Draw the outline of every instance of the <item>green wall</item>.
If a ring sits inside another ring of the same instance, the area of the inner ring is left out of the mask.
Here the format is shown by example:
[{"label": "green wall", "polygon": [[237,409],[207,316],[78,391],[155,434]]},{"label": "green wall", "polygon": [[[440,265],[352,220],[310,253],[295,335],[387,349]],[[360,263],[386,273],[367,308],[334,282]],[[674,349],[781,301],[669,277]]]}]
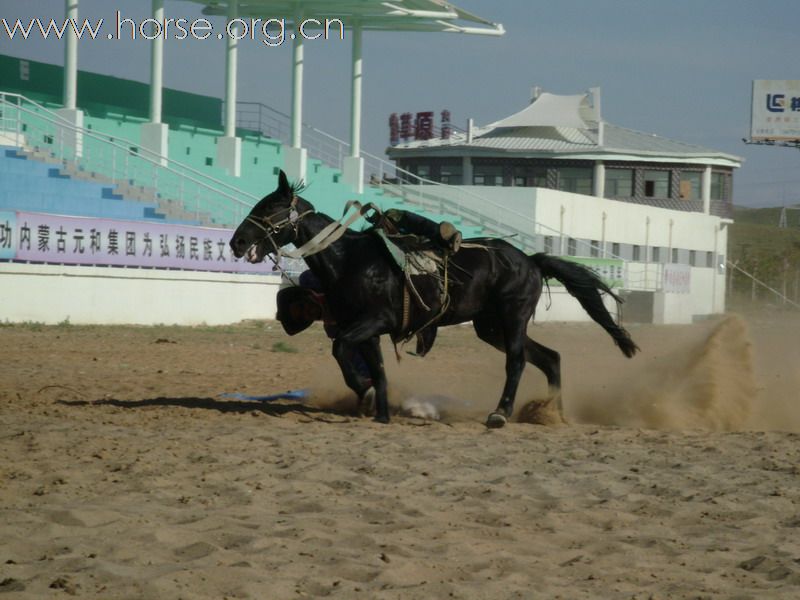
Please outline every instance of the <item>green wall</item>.
[{"label": "green wall", "polygon": [[[102,117],[109,113],[145,118],[149,117],[149,84],[83,71],[79,71],[77,88],[78,94],[77,105],[89,114]],[[0,55],[0,91],[19,93],[41,103],[61,105],[63,90],[63,66]],[[174,127],[180,124],[187,124],[216,129],[221,128],[222,99],[165,88],[163,92],[163,111],[162,120]]]}]

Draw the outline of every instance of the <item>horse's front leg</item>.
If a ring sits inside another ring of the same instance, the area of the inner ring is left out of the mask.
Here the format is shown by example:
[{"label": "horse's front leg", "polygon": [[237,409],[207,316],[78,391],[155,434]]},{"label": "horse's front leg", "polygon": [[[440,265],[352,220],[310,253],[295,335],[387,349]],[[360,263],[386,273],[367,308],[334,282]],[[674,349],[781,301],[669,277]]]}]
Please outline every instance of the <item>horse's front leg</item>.
[{"label": "horse's front leg", "polygon": [[337,337],[333,342],[332,353],[342,372],[346,385],[356,393],[358,400],[358,410],[365,414],[371,414],[371,409],[368,405],[372,404],[369,398],[374,398],[374,390],[372,383],[370,370],[363,356],[364,354],[359,345],[350,344]]},{"label": "horse's front leg", "polygon": [[386,331],[386,324],[380,318],[368,318],[353,324],[342,330],[337,338],[344,343],[357,345],[360,352],[369,369],[375,394],[375,421],[382,423],[388,423],[390,419],[388,403],[387,380],[379,340],[380,331]]},{"label": "horse's front leg", "polygon": [[369,367],[373,377],[373,388],[375,391],[375,414],[374,421],[382,423],[389,423],[390,419],[388,401],[388,387],[382,355],[378,336],[371,338],[372,342],[362,344],[360,347],[362,354]]}]

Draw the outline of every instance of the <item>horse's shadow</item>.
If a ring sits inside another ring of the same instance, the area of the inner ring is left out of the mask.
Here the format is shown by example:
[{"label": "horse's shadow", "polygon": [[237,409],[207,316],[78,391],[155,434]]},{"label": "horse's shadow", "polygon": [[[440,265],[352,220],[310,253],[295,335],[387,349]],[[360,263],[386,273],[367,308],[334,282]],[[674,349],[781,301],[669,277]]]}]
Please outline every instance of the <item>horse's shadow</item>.
[{"label": "horse's shadow", "polygon": [[349,418],[358,416],[353,402],[339,401],[328,407],[320,407],[286,399],[267,402],[248,401],[201,397],[157,397],[137,400],[123,400],[112,398],[93,400],[56,400],[58,404],[74,407],[107,406],[132,410],[163,407],[175,407],[214,411],[225,414],[259,413],[273,417],[282,417],[289,414],[301,415],[313,420],[328,421],[327,417]]}]

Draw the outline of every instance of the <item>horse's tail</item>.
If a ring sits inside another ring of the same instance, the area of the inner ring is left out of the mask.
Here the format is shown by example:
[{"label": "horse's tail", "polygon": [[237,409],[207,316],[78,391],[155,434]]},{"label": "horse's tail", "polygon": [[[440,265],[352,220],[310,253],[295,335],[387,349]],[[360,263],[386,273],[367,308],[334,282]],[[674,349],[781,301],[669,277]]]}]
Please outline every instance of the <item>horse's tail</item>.
[{"label": "horse's tail", "polygon": [[604,328],[614,340],[616,344],[627,357],[632,357],[639,349],[625,329],[615,321],[604,305],[601,292],[609,294],[617,303],[618,308],[624,301],[612,291],[613,290],[588,268],[575,262],[565,260],[542,253],[538,253],[528,257],[541,272],[544,279],[554,278],[563,284],[569,293],[577,299],[592,319]]}]

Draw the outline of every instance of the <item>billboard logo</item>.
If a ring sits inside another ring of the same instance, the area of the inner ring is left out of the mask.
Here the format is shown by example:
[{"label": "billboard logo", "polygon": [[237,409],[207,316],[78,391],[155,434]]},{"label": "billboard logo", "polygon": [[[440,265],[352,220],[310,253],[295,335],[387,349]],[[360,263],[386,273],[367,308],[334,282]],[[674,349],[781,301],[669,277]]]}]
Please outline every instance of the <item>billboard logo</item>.
[{"label": "billboard logo", "polygon": [[767,94],[766,98],[767,104],[767,110],[774,113],[779,113],[784,112],[785,108],[785,94]]}]

